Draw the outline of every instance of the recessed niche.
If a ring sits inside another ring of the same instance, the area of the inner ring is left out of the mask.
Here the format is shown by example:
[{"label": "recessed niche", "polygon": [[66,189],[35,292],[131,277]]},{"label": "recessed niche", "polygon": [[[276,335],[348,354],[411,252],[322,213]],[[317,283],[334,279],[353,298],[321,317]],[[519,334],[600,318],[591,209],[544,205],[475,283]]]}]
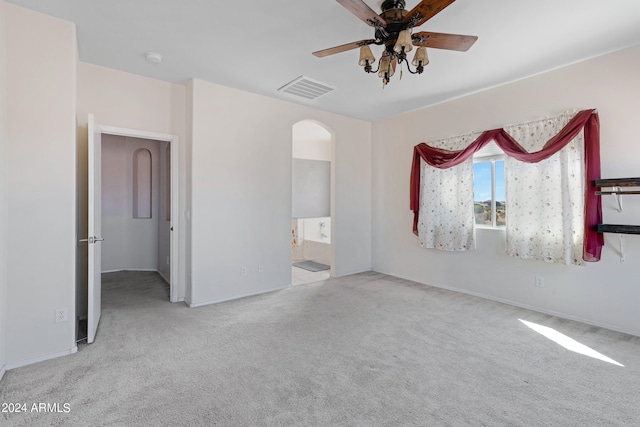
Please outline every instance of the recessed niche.
[{"label": "recessed niche", "polygon": [[133,218],[138,218],[147,219],[152,217],[152,159],[151,152],[147,149],[137,149],[133,154],[133,174],[132,178],[133,188]]}]

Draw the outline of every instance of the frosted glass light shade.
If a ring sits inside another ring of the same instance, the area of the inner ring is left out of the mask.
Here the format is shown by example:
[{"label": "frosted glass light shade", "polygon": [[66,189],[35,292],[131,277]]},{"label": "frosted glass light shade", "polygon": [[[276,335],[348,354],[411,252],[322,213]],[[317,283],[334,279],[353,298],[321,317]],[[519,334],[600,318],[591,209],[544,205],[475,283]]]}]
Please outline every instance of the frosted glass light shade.
[{"label": "frosted glass light shade", "polygon": [[383,56],[380,62],[379,69],[379,74],[378,74],[380,78],[384,78],[386,73],[388,78],[389,77],[393,76],[395,72],[395,63],[396,59],[389,56]]},{"label": "frosted glass light shade", "polygon": [[360,47],[360,53],[359,60],[358,64],[361,66],[367,66],[367,60],[369,64],[373,64],[375,62],[375,58],[369,46],[365,45]]},{"label": "frosted glass light shade", "polygon": [[399,53],[401,52],[403,47],[405,52],[406,53],[410,52],[413,48],[411,35],[409,30],[402,30],[399,34],[395,45],[394,50]]},{"label": "frosted glass light shade", "polygon": [[380,62],[379,71],[379,77],[383,78],[385,77],[385,73],[389,73],[388,75],[390,78],[392,70],[390,64],[390,57],[388,56],[383,56]]},{"label": "frosted glass light shade", "polygon": [[426,49],[425,47],[418,47],[414,55],[414,57],[412,61],[412,65],[416,66],[423,65],[421,66],[426,66],[429,62]]}]

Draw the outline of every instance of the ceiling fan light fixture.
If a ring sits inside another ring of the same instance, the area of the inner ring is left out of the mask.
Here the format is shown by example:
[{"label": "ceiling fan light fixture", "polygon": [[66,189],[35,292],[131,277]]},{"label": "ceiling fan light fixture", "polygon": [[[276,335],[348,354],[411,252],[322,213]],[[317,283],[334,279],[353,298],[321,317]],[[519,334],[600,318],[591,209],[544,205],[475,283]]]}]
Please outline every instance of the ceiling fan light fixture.
[{"label": "ceiling fan light fixture", "polygon": [[365,66],[373,64],[375,61],[375,57],[372,52],[369,46],[365,45],[360,47],[360,53],[359,60],[358,64],[361,66]]},{"label": "ceiling fan light fixture", "polygon": [[390,57],[388,56],[383,56],[380,61],[379,67],[379,71],[378,76],[381,78],[390,77],[389,73],[392,67],[390,67]]},{"label": "ceiling fan light fixture", "polygon": [[412,65],[417,67],[420,66],[426,66],[429,62],[428,56],[427,54],[426,47],[418,47],[414,55],[414,57],[412,61]]},{"label": "ceiling fan light fixture", "polygon": [[[413,33],[413,29],[421,25],[439,13],[456,0],[419,0],[417,5],[409,11],[405,9],[406,0],[380,0],[382,13],[378,14],[363,0],[336,0],[344,7],[369,26],[374,28],[374,39],[367,39],[353,42],[313,52],[313,55],[320,58],[354,49],[360,48],[360,54],[358,64],[363,67],[366,73],[377,73],[385,86],[398,68],[401,80],[404,66],[409,74],[422,74],[429,61],[425,47],[465,52],[477,41],[478,37],[458,34],[437,33],[424,31]],[[377,69],[373,69],[372,64],[376,60],[368,46],[373,44],[383,46],[384,50],[378,63]],[[417,49],[411,62],[408,57],[408,53],[412,51],[414,44]]]},{"label": "ceiling fan light fixture", "polygon": [[378,73],[378,77],[386,81],[388,81],[390,77],[394,75],[396,71],[393,62],[395,58],[392,59],[391,56],[385,55],[380,60],[380,65]]},{"label": "ceiling fan light fixture", "polygon": [[394,49],[397,53],[401,53],[404,47],[404,52],[407,53],[411,51],[413,47],[411,35],[410,30],[406,29],[399,32],[397,40]]}]

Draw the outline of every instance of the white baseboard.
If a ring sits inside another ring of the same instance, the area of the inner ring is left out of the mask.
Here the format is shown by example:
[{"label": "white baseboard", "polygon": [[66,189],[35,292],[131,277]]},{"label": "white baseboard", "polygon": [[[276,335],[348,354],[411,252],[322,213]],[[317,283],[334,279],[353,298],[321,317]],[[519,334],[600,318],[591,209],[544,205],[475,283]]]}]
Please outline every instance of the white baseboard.
[{"label": "white baseboard", "polygon": [[510,300],[475,292],[444,285],[436,285],[423,283],[411,278],[380,272],[380,273],[410,281],[424,285],[447,290],[472,296],[492,301],[517,307],[540,313],[551,315],[563,319],[574,321],[623,333],[635,336],[640,336],[640,331],[632,331],[605,323],[590,320],[575,316],[522,303]]},{"label": "white baseboard", "polygon": [[254,296],[286,289],[290,287],[290,285],[285,285],[285,286],[259,291],[257,292],[244,294],[228,298],[206,301],[202,302],[190,303],[185,302],[190,308],[194,308],[203,306],[225,302],[239,299]]},{"label": "white baseboard", "polygon": [[[339,275],[332,275],[332,277],[336,277],[335,278],[348,276],[363,273],[375,271],[369,267],[369,268],[362,270],[347,271],[343,272]],[[332,273],[334,272],[332,267]]]},{"label": "white baseboard", "polygon": [[49,354],[13,363],[7,364],[5,367],[7,371],[13,369],[52,359],[56,358],[70,355],[76,353],[78,350],[77,346],[71,347],[71,349],[59,352]]},{"label": "white baseboard", "polygon": [[170,284],[171,283],[169,278],[166,277],[160,270],[156,270],[159,275],[164,279],[167,284]]}]

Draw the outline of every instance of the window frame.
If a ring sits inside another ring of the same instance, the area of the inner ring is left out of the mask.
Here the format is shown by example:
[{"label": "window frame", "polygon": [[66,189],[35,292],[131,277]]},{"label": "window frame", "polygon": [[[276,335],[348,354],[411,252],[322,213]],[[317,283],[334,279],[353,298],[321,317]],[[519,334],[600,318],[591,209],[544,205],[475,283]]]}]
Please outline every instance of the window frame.
[{"label": "window frame", "polygon": [[[507,225],[497,225],[496,196],[496,161],[505,161],[506,155],[504,154],[491,154],[487,155],[473,156],[474,167],[476,163],[490,163],[491,167],[491,225],[481,224],[476,223],[474,218],[474,225],[476,228],[500,230],[505,230]],[[474,173],[474,187],[476,177]],[[474,206],[475,204],[475,193],[474,195]],[[505,206],[506,204],[506,195],[505,193]],[[505,221],[506,223],[506,216]]]}]

